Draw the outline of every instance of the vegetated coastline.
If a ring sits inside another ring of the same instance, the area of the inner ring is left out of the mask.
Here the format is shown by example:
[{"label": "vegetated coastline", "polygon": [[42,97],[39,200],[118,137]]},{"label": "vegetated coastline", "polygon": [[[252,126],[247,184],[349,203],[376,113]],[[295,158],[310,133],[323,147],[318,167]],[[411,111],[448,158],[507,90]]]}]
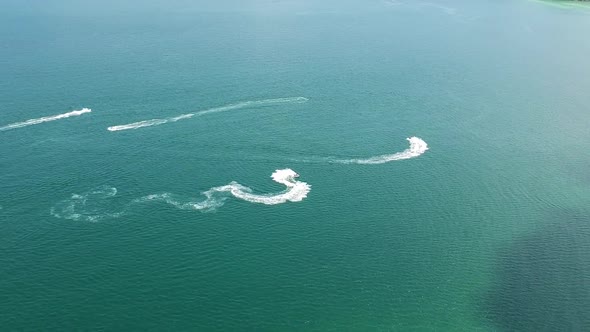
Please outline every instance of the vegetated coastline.
[{"label": "vegetated coastline", "polygon": [[537,2],[561,8],[572,8],[589,9],[590,11],[590,0],[530,0]]}]

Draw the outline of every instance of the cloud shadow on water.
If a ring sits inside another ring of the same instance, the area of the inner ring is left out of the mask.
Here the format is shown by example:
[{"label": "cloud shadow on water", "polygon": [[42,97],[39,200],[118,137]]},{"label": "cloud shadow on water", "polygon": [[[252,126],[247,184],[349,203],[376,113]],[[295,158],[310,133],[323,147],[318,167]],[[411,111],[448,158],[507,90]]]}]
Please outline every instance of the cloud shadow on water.
[{"label": "cloud shadow on water", "polygon": [[505,331],[590,331],[590,216],[569,211],[559,210],[552,214],[547,226],[532,235],[517,240],[514,245],[499,253],[496,263],[495,280],[491,288],[484,296],[480,310],[485,320],[490,321],[497,329]]}]

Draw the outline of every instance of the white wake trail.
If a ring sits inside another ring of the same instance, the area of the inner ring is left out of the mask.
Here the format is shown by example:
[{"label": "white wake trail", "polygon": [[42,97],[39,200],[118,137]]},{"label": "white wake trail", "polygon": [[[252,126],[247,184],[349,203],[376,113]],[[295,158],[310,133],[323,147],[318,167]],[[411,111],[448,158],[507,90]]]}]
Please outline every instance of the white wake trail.
[{"label": "white wake trail", "polygon": [[191,210],[213,210],[223,205],[228,198],[227,194],[239,199],[249,202],[268,205],[274,205],[289,202],[299,202],[306,198],[311,189],[311,185],[305,182],[296,180],[300,176],[291,169],[282,169],[274,172],[270,177],[276,182],[285,185],[286,188],[283,192],[270,194],[254,194],[251,188],[242,185],[234,181],[226,185],[212,188],[202,193],[207,198],[199,201],[188,200],[176,195],[169,193],[150,195],[135,201],[137,202],[156,201],[161,201],[174,206],[180,209]]},{"label": "white wake trail", "polygon": [[15,123],[0,127],[0,131],[3,131],[20,128],[58,120],[67,118],[72,117],[79,116],[86,113],[90,113],[92,109],[84,108],[80,110],[75,110],[67,113],[39,118],[26,120],[27,121]]},{"label": "white wake trail", "polygon": [[364,159],[344,159],[328,158],[329,162],[335,163],[346,164],[380,164],[387,163],[393,161],[408,159],[417,157],[421,155],[427,151],[428,147],[427,143],[423,140],[417,137],[411,137],[406,139],[411,143],[409,148],[401,152],[396,153],[377,156]]},{"label": "white wake trail", "polygon": [[202,116],[208,114],[223,112],[233,110],[256,107],[295,103],[303,103],[308,101],[308,99],[304,97],[288,97],[284,98],[269,99],[254,101],[246,101],[200,111],[162,119],[153,119],[136,122],[128,124],[111,126],[106,129],[113,132],[118,131],[161,125],[167,123],[171,123],[191,118],[197,116]]},{"label": "white wake trail", "polygon": [[114,219],[124,216],[134,205],[151,202],[163,202],[183,210],[191,210],[212,211],[224,205],[225,201],[232,196],[248,202],[270,205],[274,205],[289,202],[299,202],[306,198],[311,189],[310,185],[296,179],[300,176],[291,169],[282,169],[274,172],[271,176],[274,181],[287,187],[282,192],[269,194],[255,194],[251,188],[242,185],[234,181],[226,185],[212,188],[202,193],[204,198],[200,200],[195,200],[170,193],[156,194],[150,195],[133,200],[118,211],[113,211],[112,205],[116,202],[117,189],[113,187],[101,186],[81,194],[74,194],[68,199],[59,202],[50,209],[50,214],[57,218],[78,221],[96,222],[108,219]]},{"label": "white wake trail", "polygon": [[270,177],[276,182],[285,185],[286,189],[284,192],[276,194],[253,194],[250,188],[243,186],[236,182],[233,182],[228,185],[219,187],[215,187],[204,193],[208,197],[214,197],[213,193],[220,192],[228,192],[235,197],[252,203],[259,203],[269,205],[281,204],[289,201],[292,202],[298,202],[304,200],[311,189],[310,185],[304,182],[296,180],[300,175],[290,169],[283,169],[281,170],[276,170]]},{"label": "white wake trail", "polygon": [[51,208],[50,213],[57,218],[79,221],[97,222],[104,219],[115,218],[122,216],[124,211],[118,212],[106,212],[110,210],[109,204],[117,194],[117,189],[113,187],[101,186],[82,194],[72,194],[71,198],[59,202]]}]

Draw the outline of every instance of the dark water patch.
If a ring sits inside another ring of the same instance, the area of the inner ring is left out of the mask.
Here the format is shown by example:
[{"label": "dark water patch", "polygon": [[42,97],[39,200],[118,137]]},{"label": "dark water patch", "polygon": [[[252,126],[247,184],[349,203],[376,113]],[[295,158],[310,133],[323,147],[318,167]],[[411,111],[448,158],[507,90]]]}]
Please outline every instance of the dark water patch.
[{"label": "dark water patch", "polygon": [[590,331],[590,215],[561,210],[553,213],[549,225],[532,235],[519,239],[510,247],[500,252],[497,259],[494,284],[483,300],[481,311],[485,318],[502,331]]}]

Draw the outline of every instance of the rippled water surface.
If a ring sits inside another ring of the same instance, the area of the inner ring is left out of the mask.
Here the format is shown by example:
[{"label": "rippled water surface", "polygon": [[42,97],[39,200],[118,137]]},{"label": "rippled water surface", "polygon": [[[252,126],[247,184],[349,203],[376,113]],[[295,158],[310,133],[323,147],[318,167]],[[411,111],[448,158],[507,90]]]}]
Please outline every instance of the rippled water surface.
[{"label": "rippled water surface", "polygon": [[400,330],[483,331],[590,330],[590,69],[588,65],[590,13],[583,8],[562,8],[529,1],[221,1],[146,1],[140,6],[132,2],[51,0],[42,3],[7,0],[0,14],[0,323],[4,330],[151,330],[350,331]]}]

